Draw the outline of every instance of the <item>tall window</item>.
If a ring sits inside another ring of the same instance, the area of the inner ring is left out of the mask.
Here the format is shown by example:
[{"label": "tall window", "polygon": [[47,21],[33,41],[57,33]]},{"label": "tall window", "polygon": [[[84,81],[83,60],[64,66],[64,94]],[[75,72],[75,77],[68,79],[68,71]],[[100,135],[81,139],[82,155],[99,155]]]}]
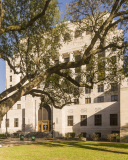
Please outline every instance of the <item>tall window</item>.
[{"label": "tall window", "polygon": [[59,60],[55,60],[55,62],[54,60],[55,64],[59,64]]},{"label": "tall window", "polygon": [[74,99],[74,104],[79,104],[79,99]]},{"label": "tall window", "polygon": [[17,104],[17,109],[21,109],[21,104]]},{"label": "tall window", "polygon": [[81,80],[81,78],[82,77],[79,76],[75,77],[75,79],[79,84]]},{"label": "tall window", "polygon": [[105,78],[105,62],[103,58],[104,56],[105,58],[105,52],[100,52],[98,55],[98,60],[99,58],[98,65],[98,80],[101,80]]},{"label": "tall window", "polygon": [[22,131],[25,132],[25,118],[23,118],[22,121]]},{"label": "tall window", "polygon": [[98,85],[98,92],[104,92],[104,85],[102,84],[100,85]]},{"label": "tall window", "polygon": [[68,124],[66,125],[70,126],[73,126],[73,116],[68,116]]},{"label": "tall window", "polygon": [[75,62],[79,61],[81,58],[81,56],[80,55],[76,55],[75,58]]},{"label": "tall window", "polygon": [[9,127],[9,119],[5,119],[5,127]]},{"label": "tall window", "polygon": [[76,69],[75,67],[75,73],[80,73],[81,71],[81,67],[77,67]]},{"label": "tall window", "polygon": [[69,61],[69,57],[65,58],[64,57],[64,62],[68,63]]},{"label": "tall window", "polygon": [[12,76],[10,76],[10,82],[12,82]]},{"label": "tall window", "polygon": [[10,72],[12,72],[12,69],[10,69]]},{"label": "tall window", "polygon": [[90,28],[86,30],[86,35],[88,35],[92,33],[92,28],[91,30]]},{"label": "tall window", "polygon": [[111,83],[111,91],[117,91],[118,89],[118,84],[116,83]]},{"label": "tall window", "polygon": [[101,126],[102,124],[102,115],[100,113],[99,115],[95,115],[95,121],[94,119],[95,123],[95,126]]},{"label": "tall window", "polygon": [[103,102],[104,102],[104,96],[100,96],[102,97],[98,97],[97,100],[98,103]]},{"label": "tall window", "polygon": [[91,89],[89,88],[85,88],[85,94],[91,93]]},{"label": "tall window", "polygon": [[82,34],[81,30],[78,30],[78,28],[75,32],[75,38],[81,37],[82,35]]},{"label": "tall window", "polygon": [[87,104],[91,103],[91,98],[85,98],[85,104]]},{"label": "tall window", "polygon": [[18,118],[14,118],[14,127],[18,127]]},{"label": "tall window", "polygon": [[87,115],[82,115],[80,116],[81,120],[80,126],[87,126]]},{"label": "tall window", "polygon": [[112,56],[110,59],[110,64],[112,67],[110,73],[112,76],[116,76],[117,70],[116,57],[117,56]]},{"label": "tall window", "polygon": [[38,83],[37,88],[38,90],[40,87],[40,83]]},{"label": "tall window", "polygon": [[111,101],[118,101],[118,95],[112,95],[111,97]]},{"label": "tall window", "polygon": [[110,114],[110,126],[117,126],[118,124],[118,115],[116,114]]}]

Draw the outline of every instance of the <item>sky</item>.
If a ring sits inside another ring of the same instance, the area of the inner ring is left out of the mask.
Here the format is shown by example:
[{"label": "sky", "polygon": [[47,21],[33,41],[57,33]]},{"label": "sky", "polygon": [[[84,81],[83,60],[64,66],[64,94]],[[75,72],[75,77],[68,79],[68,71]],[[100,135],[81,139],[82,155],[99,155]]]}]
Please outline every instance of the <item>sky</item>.
[{"label": "sky", "polygon": [[[6,86],[6,70],[5,61],[0,59],[0,93],[1,93],[5,90]],[[59,0],[59,6],[62,11],[63,11],[63,15],[62,16],[65,14],[66,2],[68,4],[73,0]]]}]

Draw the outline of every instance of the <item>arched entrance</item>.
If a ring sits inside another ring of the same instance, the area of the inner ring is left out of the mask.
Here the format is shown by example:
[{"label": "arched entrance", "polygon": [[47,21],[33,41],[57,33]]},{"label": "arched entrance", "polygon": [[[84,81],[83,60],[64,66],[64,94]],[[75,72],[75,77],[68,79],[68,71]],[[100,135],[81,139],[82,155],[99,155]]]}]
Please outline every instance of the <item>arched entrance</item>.
[{"label": "arched entrance", "polygon": [[38,132],[47,132],[51,130],[51,110],[50,106],[46,105],[48,106],[42,107],[42,108],[38,110]]}]

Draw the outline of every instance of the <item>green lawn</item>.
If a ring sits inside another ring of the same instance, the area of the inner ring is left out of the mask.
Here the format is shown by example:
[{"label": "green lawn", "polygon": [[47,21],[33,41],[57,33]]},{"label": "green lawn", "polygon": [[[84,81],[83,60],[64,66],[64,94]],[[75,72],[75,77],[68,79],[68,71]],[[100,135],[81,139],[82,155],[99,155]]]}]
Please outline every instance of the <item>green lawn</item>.
[{"label": "green lawn", "polygon": [[124,143],[108,143],[88,142],[79,142],[61,141],[46,141],[35,144],[23,145],[20,146],[0,148],[0,160],[128,160],[128,144]]}]

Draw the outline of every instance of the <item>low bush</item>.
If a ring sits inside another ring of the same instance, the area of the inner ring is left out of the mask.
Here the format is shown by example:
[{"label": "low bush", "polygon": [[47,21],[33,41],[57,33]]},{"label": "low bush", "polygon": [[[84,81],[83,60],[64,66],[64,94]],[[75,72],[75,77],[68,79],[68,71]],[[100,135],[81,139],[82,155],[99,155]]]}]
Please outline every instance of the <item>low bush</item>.
[{"label": "low bush", "polygon": [[107,134],[107,139],[111,142],[115,136],[115,134],[113,133],[111,134]]},{"label": "low bush", "polygon": [[91,137],[93,140],[93,141],[97,141],[99,139],[99,135],[95,133],[93,133]]},{"label": "low bush", "polygon": [[75,132],[69,132],[71,133],[66,133],[65,136],[67,139],[70,138],[75,138]]}]

